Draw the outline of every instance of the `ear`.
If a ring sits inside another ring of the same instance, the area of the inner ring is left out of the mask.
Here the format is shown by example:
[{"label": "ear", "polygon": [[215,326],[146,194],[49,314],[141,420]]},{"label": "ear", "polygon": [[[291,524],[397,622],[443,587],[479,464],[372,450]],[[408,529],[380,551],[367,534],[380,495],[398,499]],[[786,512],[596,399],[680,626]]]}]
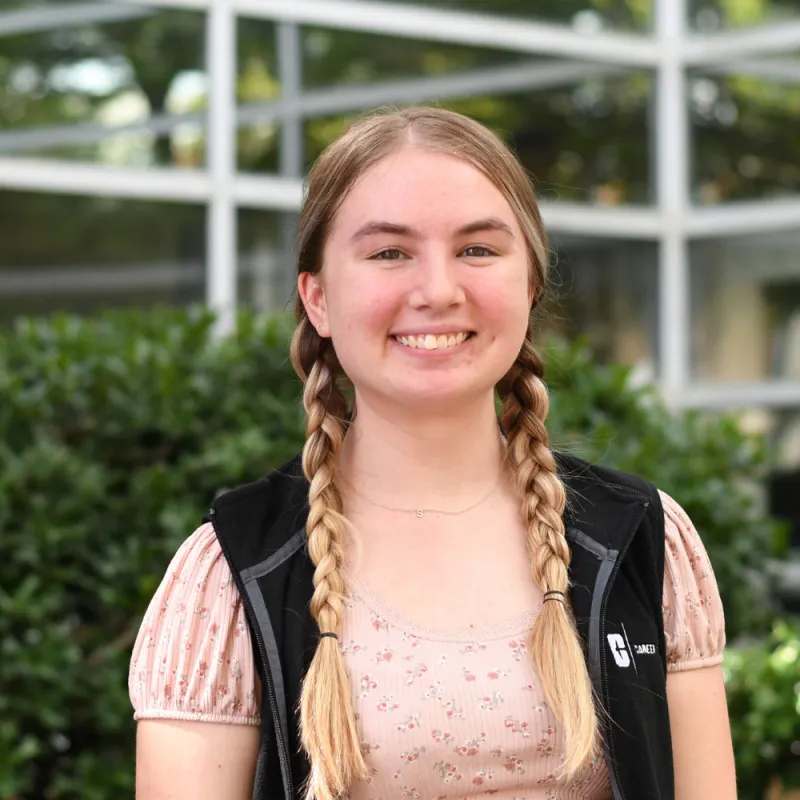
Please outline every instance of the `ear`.
[{"label": "ear", "polygon": [[311,323],[321,337],[329,337],[330,333],[328,321],[327,304],[323,285],[319,274],[314,275],[308,272],[301,272],[298,277],[298,293]]}]

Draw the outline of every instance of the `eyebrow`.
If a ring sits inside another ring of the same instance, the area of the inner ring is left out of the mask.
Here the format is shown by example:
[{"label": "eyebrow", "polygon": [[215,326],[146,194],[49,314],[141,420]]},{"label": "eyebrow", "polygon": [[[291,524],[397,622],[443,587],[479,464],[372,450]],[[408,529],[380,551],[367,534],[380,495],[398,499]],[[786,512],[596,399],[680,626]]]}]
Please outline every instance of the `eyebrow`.
[{"label": "eyebrow", "polygon": [[[353,241],[373,235],[380,234],[390,234],[415,239],[422,239],[421,234],[408,226],[385,221],[370,221],[359,228],[352,237]],[[481,232],[494,231],[505,233],[510,237],[514,238],[513,232],[509,225],[496,217],[488,217],[464,225],[455,232],[457,236],[463,236]]]},{"label": "eyebrow", "polygon": [[495,231],[506,233],[509,237],[514,238],[513,232],[509,225],[496,217],[489,217],[468,224],[462,227],[457,231],[457,235],[467,235],[480,232]]}]

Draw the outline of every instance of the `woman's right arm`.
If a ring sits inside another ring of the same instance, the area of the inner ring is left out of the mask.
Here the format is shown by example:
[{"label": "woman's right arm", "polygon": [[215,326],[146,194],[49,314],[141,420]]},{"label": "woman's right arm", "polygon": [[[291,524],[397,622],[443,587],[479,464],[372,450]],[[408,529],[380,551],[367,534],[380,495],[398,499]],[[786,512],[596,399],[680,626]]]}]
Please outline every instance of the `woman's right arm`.
[{"label": "woman's right arm", "polygon": [[136,800],[251,800],[259,742],[259,728],[255,726],[175,720],[141,720],[137,727],[136,766]]},{"label": "woman's right arm", "polygon": [[204,525],[188,538],[175,555],[145,614],[132,654],[129,675],[129,691],[137,722],[136,769],[136,800],[251,800],[260,739],[260,686],[248,628],[239,595],[211,525]]}]

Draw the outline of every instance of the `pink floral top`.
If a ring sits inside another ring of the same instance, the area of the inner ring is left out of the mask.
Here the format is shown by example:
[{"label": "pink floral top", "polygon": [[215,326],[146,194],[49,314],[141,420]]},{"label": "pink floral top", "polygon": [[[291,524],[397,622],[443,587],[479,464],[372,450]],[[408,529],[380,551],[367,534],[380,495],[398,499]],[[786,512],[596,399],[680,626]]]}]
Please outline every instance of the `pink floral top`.
[{"label": "pink floral top", "polygon": [[[568,786],[555,784],[562,753],[556,722],[547,706],[534,666],[526,651],[526,633],[540,608],[525,609],[517,618],[491,627],[443,630],[425,628],[395,614],[370,587],[354,581],[346,608],[341,646],[351,676],[351,690],[372,777],[351,787],[351,800],[401,797],[448,800],[490,793],[504,800],[605,800],[611,796],[608,774],[601,758]],[[134,648],[129,675],[129,688],[136,719],[178,719],[259,725],[260,690],[243,609],[211,525],[203,525],[181,546],[147,611]],[[663,604],[669,671],[685,670],[720,664],[725,643],[724,617],[714,576],[699,536],[683,510],[663,493],[667,541]]]}]

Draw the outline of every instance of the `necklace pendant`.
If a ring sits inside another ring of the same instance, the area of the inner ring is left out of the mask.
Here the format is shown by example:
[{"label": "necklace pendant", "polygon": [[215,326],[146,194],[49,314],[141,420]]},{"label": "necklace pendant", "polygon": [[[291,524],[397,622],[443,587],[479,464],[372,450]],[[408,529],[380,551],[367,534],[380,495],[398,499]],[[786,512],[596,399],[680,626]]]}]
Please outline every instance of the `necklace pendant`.
[{"label": "necklace pendant", "polygon": [[418,518],[422,518],[424,516],[424,512],[423,509],[417,509],[416,511],[416,515]]}]

